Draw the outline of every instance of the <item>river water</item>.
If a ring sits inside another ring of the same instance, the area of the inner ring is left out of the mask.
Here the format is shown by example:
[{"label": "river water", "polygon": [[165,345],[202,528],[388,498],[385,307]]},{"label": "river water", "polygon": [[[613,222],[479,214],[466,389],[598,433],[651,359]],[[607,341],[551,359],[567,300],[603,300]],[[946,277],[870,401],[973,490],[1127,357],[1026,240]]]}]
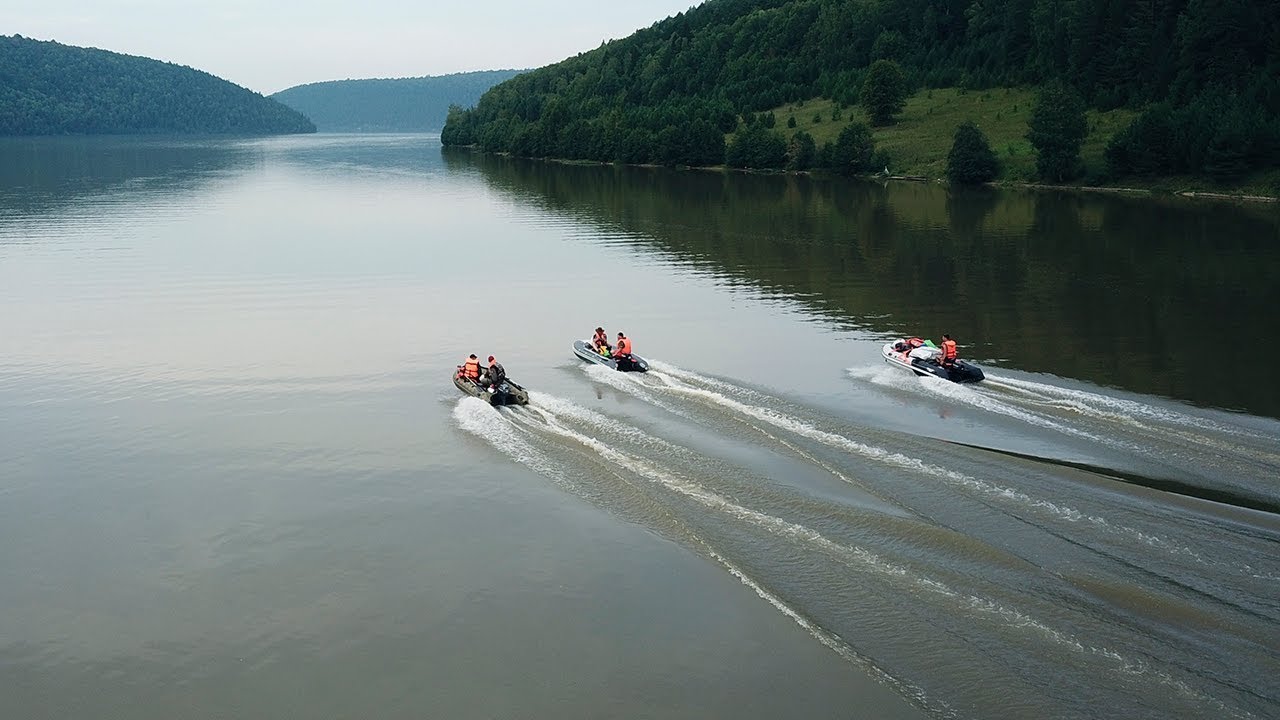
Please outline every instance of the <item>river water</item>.
[{"label": "river water", "polygon": [[[321,135],[270,139],[13,139],[0,142],[0,717],[174,718],[709,718],[1264,718],[1280,716],[1280,392],[1271,367],[1280,326],[1280,213],[1273,207],[1016,190],[952,192],[934,185],[557,165],[442,151],[435,136]],[[895,337],[949,333],[988,376],[972,387],[915,377],[882,362],[879,347]],[[455,390],[448,376],[468,353],[496,356],[533,397],[528,407],[494,409]],[[654,370],[630,375],[579,362],[569,348],[598,325],[627,334]]]}]

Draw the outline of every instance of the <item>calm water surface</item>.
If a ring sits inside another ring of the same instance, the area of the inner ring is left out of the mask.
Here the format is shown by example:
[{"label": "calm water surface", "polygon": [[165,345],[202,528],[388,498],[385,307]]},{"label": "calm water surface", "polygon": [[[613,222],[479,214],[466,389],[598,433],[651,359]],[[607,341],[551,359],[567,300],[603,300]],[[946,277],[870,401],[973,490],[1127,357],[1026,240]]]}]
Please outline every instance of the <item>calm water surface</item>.
[{"label": "calm water surface", "polygon": [[[1273,208],[1051,193],[951,193],[935,186],[551,165],[443,152],[433,136],[317,136],[261,140],[31,139],[0,141],[0,717],[883,718],[1280,717],[1280,392],[1267,365],[1280,325],[1280,214]],[[899,335],[946,333],[988,371],[986,383],[964,387],[910,376],[882,363],[878,346]],[[459,394],[447,377],[467,353],[494,354],[534,394],[530,407],[494,409]],[[569,346],[597,325],[627,332],[655,371],[622,375],[575,361]]]}]

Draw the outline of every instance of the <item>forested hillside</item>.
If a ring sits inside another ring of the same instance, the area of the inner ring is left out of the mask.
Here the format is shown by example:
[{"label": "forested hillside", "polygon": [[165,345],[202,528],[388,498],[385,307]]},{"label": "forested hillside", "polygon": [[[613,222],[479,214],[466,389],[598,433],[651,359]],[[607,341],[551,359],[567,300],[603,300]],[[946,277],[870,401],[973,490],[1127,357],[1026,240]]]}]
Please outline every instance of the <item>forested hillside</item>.
[{"label": "forested hillside", "polygon": [[520,70],[491,70],[438,76],[394,79],[366,79],[320,82],[293,87],[269,96],[308,116],[321,132],[409,132],[438,131],[443,128],[450,105],[472,106],[491,87],[518,74]]},{"label": "forested hillside", "polygon": [[306,117],[276,101],[201,71],[155,60],[96,49],[69,46],[50,41],[38,41],[16,36],[0,36],[0,135],[135,134],[275,134],[315,132],[315,127]]},{"label": "forested hillside", "polygon": [[[711,0],[623,39],[523,75],[492,88],[473,109],[453,111],[442,137],[444,142],[528,156],[640,163],[781,165],[781,154],[793,155],[797,132],[774,128],[771,117],[763,131],[755,113],[821,97],[845,107],[867,102],[868,68],[890,64],[900,71],[906,94],[935,86],[983,90],[998,87],[1059,88],[1066,109],[1072,96],[1094,111],[1125,107],[1137,113],[1129,128],[1118,132],[1106,150],[1108,170],[1115,178],[1135,174],[1196,174],[1231,176],[1280,163],[1280,2],[1274,0]],[[731,162],[737,142],[767,143],[766,150]]]}]

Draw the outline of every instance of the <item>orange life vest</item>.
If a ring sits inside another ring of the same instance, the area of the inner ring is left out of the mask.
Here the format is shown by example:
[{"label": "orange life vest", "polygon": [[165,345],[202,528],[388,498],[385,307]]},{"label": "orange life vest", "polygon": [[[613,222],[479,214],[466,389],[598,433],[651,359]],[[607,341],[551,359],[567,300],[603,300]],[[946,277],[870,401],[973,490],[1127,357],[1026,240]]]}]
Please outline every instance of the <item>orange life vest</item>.
[{"label": "orange life vest", "polygon": [[480,367],[478,359],[470,358],[465,361],[462,374],[464,378],[475,380],[478,379],[480,375]]},{"label": "orange life vest", "polygon": [[943,340],[942,345],[943,361],[954,361],[957,356],[957,348],[955,340]]},{"label": "orange life vest", "polygon": [[629,339],[625,337],[618,338],[615,355],[629,355],[631,352],[631,343]]}]

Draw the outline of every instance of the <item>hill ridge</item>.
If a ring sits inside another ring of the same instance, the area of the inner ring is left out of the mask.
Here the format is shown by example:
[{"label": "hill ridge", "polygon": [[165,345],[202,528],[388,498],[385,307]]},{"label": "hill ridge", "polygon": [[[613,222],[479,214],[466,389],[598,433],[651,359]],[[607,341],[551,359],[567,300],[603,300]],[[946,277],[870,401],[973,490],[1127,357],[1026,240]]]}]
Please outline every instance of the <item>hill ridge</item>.
[{"label": "hill ridge", "polygon": [[282,134],[315,132],[315,127],[305,116],[271,99],[206,72],[183,65],[96,48],[65,45],[54,40],[42,41],[16,36],[0,36],[0,135],[133,134]]}]

